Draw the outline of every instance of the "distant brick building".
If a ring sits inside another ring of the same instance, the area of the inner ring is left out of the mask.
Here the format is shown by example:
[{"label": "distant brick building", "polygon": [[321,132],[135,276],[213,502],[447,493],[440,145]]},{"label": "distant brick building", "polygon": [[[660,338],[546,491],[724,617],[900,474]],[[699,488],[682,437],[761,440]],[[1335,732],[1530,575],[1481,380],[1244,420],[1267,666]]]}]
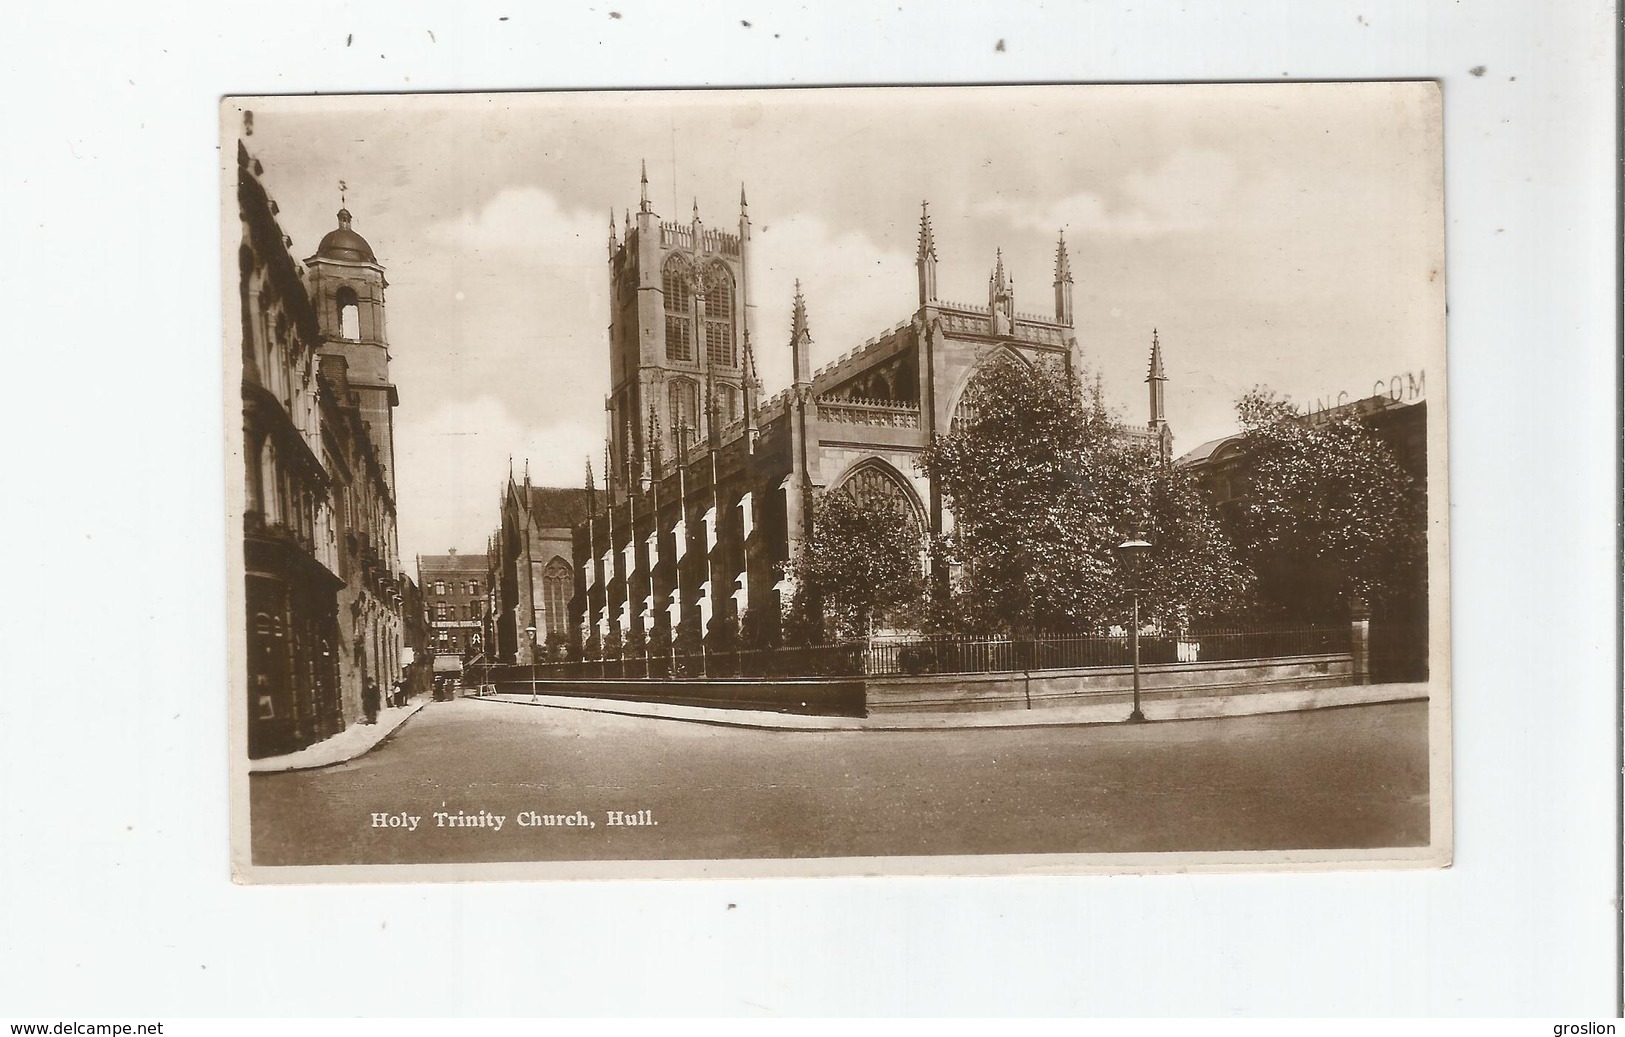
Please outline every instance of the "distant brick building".
[{"label": "distant brick building", "polygon": [[488,557],[485,553],[463,553],[451,548],[445,555],[421,555],[417,557],[418,582],[426,614],[429,648],[433,654],[463,657],[483,650],[486,639],[486,621],[489,604]]}]

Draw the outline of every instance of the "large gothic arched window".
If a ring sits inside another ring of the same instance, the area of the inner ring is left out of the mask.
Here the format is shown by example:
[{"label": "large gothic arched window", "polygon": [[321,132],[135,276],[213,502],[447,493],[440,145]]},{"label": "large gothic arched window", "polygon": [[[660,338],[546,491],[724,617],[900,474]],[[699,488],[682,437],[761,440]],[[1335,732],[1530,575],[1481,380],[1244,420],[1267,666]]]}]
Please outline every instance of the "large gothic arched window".
[{"label": "large gothic arched window", "polygon": [[693,359],[690,265],[680,253],[669,258],[663,267],[662,282],[666,319],[666,356],[669,361],[688,361]]},{"label": "large gothic arched window", "polygon": [[713,365],[731,367],[737,364],[733,335],[734,315],[734,294],[731,274],[722,262],[714,262],[705,271],[705,343],[708,361]]},{"label": "large gothic arched window", "polygon": [[1004,365],[1016,365],[1024,369],[1031,369],[1031,364],[1024,358],[1006,349],[1000,349],[982,362],[962,390],[951,420],[951,428],[957,426],[963,421],[974,419],[977,412],[977,398],[985,379],[990,372]]},{"label": "large gothic arched window", "polygon": [[900,523],[911,533],[923,539],[924,532],[919,509],[912,494],[889,467],[879,462],[866,462],[851,472],[837,488],[862,503],[877,502],[895,512]]},{"label": "large gothic arched window", "polygon": [[573,573],[571,567],[562,558],[554,557],[545,567],[542,578],[546,633],[550,635],[567,633],[568,625],[567,607],[573,590]]}]

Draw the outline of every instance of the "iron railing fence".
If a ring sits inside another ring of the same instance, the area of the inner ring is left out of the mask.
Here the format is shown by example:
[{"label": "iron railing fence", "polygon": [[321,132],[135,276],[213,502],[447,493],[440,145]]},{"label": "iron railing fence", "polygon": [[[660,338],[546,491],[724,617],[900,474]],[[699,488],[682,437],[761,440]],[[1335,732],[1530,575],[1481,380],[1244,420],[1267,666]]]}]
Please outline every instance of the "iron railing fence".
[{"label": "iron railing fence", "polygon": [[[1056,634],[1030,638],[937,636],[896,640],[866,645],[859,643],[692,654],[647,654],[620,658],[534,664],[473,664],[464,683],[480,685],[545,680],[595,679],[644,680],[739,678],[750,679],[1021,672],[1039,670],[1129,666],[1132,662],[1132,639],[1126,634]],[[1282,658],[1351,652],[1351,628],[1342,625],[1268,629],[1211,628],[1141,634],[1139,642],[1141,665]]]},{"label": "iron railing fence", "polygon": [[[1028,639],[999,638],[929,637],[871,645],[864,655],[866,675],[908,675],[932,673],[992,673],[1055,669],[1126,666],[1133,662],[1132,638],[1126,634],[1047,635]],[[1351,631],[1347,625],[1270,630],[1218,629],[1142,634],[1139,639],[1141,665],[1187,662],[1248,660],[1350,652]]]},{"label": "iron railing fence", "polygon": [[477,683],[484,684],[536,680],[603,679],[607,680],[753,678],[786,679],[802,677],[828,677],[861,676],[864,672],[864,645],[856,643],[802,647],[688,654],[648,654],[609,659],[535,664],[497,664],[477,669]]}]

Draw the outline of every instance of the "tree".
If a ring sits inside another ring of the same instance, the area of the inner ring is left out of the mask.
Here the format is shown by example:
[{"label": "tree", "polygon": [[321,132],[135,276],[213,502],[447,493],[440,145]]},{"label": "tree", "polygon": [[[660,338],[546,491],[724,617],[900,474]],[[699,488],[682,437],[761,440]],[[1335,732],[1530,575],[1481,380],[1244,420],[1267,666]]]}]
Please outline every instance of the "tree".
[{"label": "tree", "polygon": [[1241,497],[1228,516],[1241,554],[1257,572],[1259,604],[1272,613],[1328,622],[1346,618],[1355,597],[1378,609],[1393,605],[1398,597],[1412,593],[1424,576],[1426,503],[1421,486],[1407,474],[1388,445],[1352,415],[1314,424],[1303,421],[1290,399],[1257,386],[1238,401],[1237,410],[1245,432],[1249,472]]},{"label": "tree", "polygon": [[920,555],[924,540],[915,520],[899,514],[899,500],[877,492],[855,492],[845,486],[822,495],[815,504],[811,535],[793,563],[798,592],[786,621],[787,629],[800,632],[803,625],[818,625],[814,615],[822,612],[824,633],[846,641],[869,636],[876,621],[906,611],[919,602],[923,589]]},{"label": "tree", "polygon": [[1177,622],[1191,614],[1234,608],[1250,585],[1215,517],[1187,475],[1169,466],[1155,449],[1130,437],[1105,407],[1097,385],[1086,400],[1076,375],[1062,367],[1001,360],[986,368],[971,385],[952,429],[928,447],[920,466],[937,480],[955,523],[944,549],[962,565],[946,614],[952,626],[1027,634],[1048,630],[1091,628],[1124,621],[1129,606],[1128,589],[1113,552],[1115,545],[1141,534],[1153,543],[1140,602],[1147,615]]}]

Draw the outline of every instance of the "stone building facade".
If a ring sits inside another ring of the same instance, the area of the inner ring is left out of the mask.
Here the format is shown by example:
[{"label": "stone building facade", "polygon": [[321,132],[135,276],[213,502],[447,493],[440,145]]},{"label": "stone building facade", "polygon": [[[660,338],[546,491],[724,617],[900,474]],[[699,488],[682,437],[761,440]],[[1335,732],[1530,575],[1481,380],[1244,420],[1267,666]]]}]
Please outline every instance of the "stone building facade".
[{"label": "stone building facade", "polygon": [[497,660],[525,664],[558,656],[576,632],[570,606],[576,590],[572,527],[586,519],[591,509],[591,489],[532,486],[527,469],[522,481],[515,481],[511,470],[503,492],[500,527],[492,536],[488,553],[491,560],[491,583],[494,594],[491,626]]},{"label": "stone building facade", "polygon": [[[696,210],[688,224],[661,221],[651,208],[646,175],[639,206],[609,238],[611,394],[607,397],[604,493],[595,492],[589,463],[589,515],[574,528],[574,617],[587,646],[713,630],[716,618],[749,625],[750,617],[768,617],[773,627],[791,591],[787,565],[807,536],[814,500],[824,492],[855,485],[892,498],[902,519],[925,534],[947,531],[953,523],[940,492],[914,465],[934,436],[948,432],[969,386],[993,363],[1050,364],[1081,373],[1083,352],[1074,328],[1073,279],[1064,238],[1058,241],[1046,313],[1017,310],[1015,285],[996,254],[985,304],[954,303],[938,297],[936,247],[928,209],[921,207],[916,261],[918,290],[913,309],[897,324],[816,371],[811,366],[812,321],[798,284],[787,337],[771,345],[791,352],[792,386],[765,400],[757,374],[748,277],[751,225],[743,191],[735,229],[707,229]],[[1173,440],[1163,413],[1161,346],[1154,343],[1148,377],[1152,413],[1146,427],[1131,431],[1169,457]]]},{"label": "stone building facade", "polygon": [[[364,240],[350,230],[347,211],[304,268],[294,260],[276,218],[278,210],[260,180],[262,169],[240,142],[238,150],[238,198],[242,237],[239,249],[244,463],[243,538],[246,596],[248,745],[254,758],[293,751],[337,733],[361,715],[362,684],[370,677],[385,685],[399,673],[402,630],[392,468],[375,443],[392,441],[389,411],[377,414],[367,406],[367,390],[387,378],[387,350],[382,339],[382,273]],[[352,340],[342,333],[344,315],[311,290],[329,267],[353,265],[349,253],[360,247],[371,270],[355,279],[369,284],[378,306],[375,344],[383,358],[352,358]],[[349,382],[352,359],[365,361],[367,378],[358,392]]]}]

